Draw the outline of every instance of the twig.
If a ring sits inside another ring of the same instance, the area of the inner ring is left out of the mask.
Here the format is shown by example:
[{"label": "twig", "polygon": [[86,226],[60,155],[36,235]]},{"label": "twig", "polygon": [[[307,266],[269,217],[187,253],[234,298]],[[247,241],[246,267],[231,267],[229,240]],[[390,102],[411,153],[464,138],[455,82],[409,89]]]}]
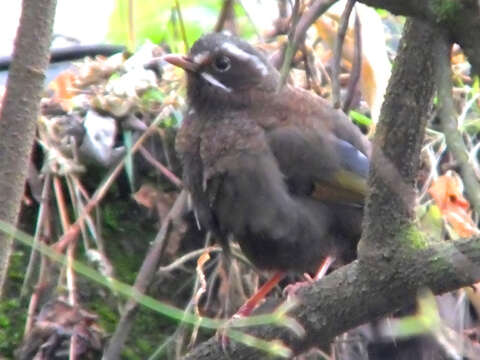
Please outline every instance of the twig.
[{"label": "twig", "polygon": [[343,46],[346,33],[348,26],[351,13],[355,4],[355,0],[348,0],[344,10],[341,16],[339,27],[335,41],[333,52],[332,80],[332,101],[335,108],[340,108],[340,84],[339,80],[341,59]]},{"label": "twig", "polygon": [[[29,305],[27,318],[25,326],[24,339],[29,333],[32,328],[35,317],[37,307],[40,299],[47,286],[46,285],[47,281],[47,277],[50,273],[49,269],[50,263],[48,257],[43,254],[41,258],[40,266],[37,283],[31,296]],[[49,219],[45,221],[42,232],[42,236],[40,237],[40,241],[35,244],[35,250],[38,251],[38,248],[42,246],[44,242],[46,244],[49,242],[45,240],[51,238],[52,231],[50,219],[50,206],[48,206],[44,209],[47,213],[46,218]]]},{"label": "twig", "polygon": [[467,195],[475,211],[480,214],[480,185],[473,169],[470,163],[469,154],[457,124],[457,118],[452,97],[452,75],[450,61],[450,47],[443,45],[436,62],[436,78],[438,89],[439,105],[438,114],[440,118],[442,129],[446,140],[447,146],[459,164]]},{"label": "twig", "polygon": [[284,85],[286,81],[291,65],[292,60],[297,49],[299,44],[294,44],[294,38],[295,30],[297,26],[299,18],[300,12],[300,0],[295,0],[295,4],[292,11],[291,27],[288,36],[288,42],[285,48],[285,54],[283,63],[280,72],[280,81],[278,86],[277,91],[281,89]]},{"label": "twig", "polygon": [[318,95],[322,95],[321,79],[321,75],[319,71],[316,66],[315,57],[314,57],[312,49],[310,48],[304,43],[302,46],[302,51],[304,56],[305,68],[307,79],[310,83],[310,86]]},{"label": "twig", "polygon": [[205,252],[220,252],[222,251],[221,247],[217,246],[210,246],[210,247],[198,249],[190,252],[178,258],[174,261],[168,265],[160,267],[157,272],[157,274],[170,272],[176,269],[181,266],[185,263],[199,256]]},{"label": "twig", "polygon": [[233,10],[234,0],[224,0],[223,3],[221,11],[216,24],[214,28],[214,32],[221,32],[224,28],[227,22],[231,19],[233,19],[233,14],[234,16]]},{"label": "twig", "polygon": [[136,152],[141,145],[145,140],[153,131],[156,126],[165,118],[171,114],[171,107],[166,107],[157,117],[155,120],[136,142],[126,155],[117,165],[101,187],[96,190],[89,202],[85,205],[84,210],[68,230],[59,240],[54,246],[55,250],[62,252],[69,243],[78,236],[80,230],[80,226],[91,211],[105,195],[107,191],[122,169],[128,156]]},{"label": "twig", "polygon": [[20,293],[20,297],[22,298],[26,295],[28,286],[30,284],[33,270],[37,261],[38,253],[35,248],[35,246],[40,240],[44,225],[47,220],[47,218],[50,194],[51,178],[51,174],[46,174],[44,181],[39,209],[37,219],[35,233],[33,241],[34,245],[31,250],[29,262],[27,268],[22,286]]},{"label": "twig", "polygon": [[139,150],[143,157],[156,168],[171,182],[180,189],[183,187],[182,181],[173,173],[165,166],[154,158],[147,149],[146,150],[144,146],[140,146]]},{"label": "twig", "polygon": [[[84,202],[88,203],[90,201],[90,197],[87,191],[83,186],[78,177],[74,174],[69,174],[69,178],[71,179],[72,185],[75,188],[77,201],[78,206],[77,213],[82,213],[84,208]],[[87,225],[92,236],[96,244],[98,250],[102,255],[106,257],[105,252],[105,245],[102,238],[96,229],[96,223],[89,213],[86,218]],[[85,250],[88,250],[90,248],[89,243],[85,242]],[[84,238],[88,241],[88,236]]]},{"label": "twig", "polygon": [[[66,275],[67,283],[68,294],[69,304],[73,306],[77,303],[75,279],[75,276],[73,268],[74,256],[76,245],[76,241],[73,241],[68,244],[67,253]],[[67,232],[71,225],[70,224],[66,202],[63,191],[59,176],[55,176],[53,180],[54,189],[57,206],[59,211],[60,215],[61,222],[64,233]]]},{"label": "twig", "polygon": [[361,23],[357,12],[355,16],[354,35],[355,42],[354,49],[354,55],[353,64],[347,89],[347,93],[343,104],[342,109],[345,113],[348,113],[353,101],[357,88],[360,78],[362,66],[362,48],[361,27]]},{"label": "twig", "polygon": [[274,60],[274,65],[278,66],[279,64],[283,64],[282,67],[289,67],[296,51],[301,41],[304,37],[307,30],[316,20],[320,16],[331,6],[338,0],[317,0],[300,18],[296,27],[295,30],[292,41],[290,43],[290,50],[287,51],[288,48],[286,48],[284,53],[280,56],[276,56]]},{"label": "twig", "polygon": [[185,53],[188,53],[189,49],[189,46],[187,37],[184,23],[182,14],[179,0],[175,0],[175,7],[178,15],[182,37],[184,44],[185,49]]}]

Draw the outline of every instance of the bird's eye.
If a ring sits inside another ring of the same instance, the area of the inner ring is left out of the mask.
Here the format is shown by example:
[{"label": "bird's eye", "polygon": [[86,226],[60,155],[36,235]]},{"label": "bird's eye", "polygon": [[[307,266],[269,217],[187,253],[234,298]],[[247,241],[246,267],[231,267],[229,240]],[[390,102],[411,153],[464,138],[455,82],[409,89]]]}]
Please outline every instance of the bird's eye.
[{"label": "bird's eye", "polygon": [[214,69],[220,72],[224,72],[229,70],[231,66],[231,62],[229,58],[226,56],[218,56],[213,63],[213,67],[216,68]]}]

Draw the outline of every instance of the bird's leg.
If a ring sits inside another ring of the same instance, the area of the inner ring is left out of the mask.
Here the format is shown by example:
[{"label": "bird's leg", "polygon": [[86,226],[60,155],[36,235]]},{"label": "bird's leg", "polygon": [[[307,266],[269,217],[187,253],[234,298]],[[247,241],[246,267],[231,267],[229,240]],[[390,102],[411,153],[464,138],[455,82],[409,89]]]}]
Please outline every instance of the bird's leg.
[{"label": "bird's leg", "polygon": [[285,272],[281,271],[277,271],[265,284],[262,285],[260,289],[251,296],[239,309],[225,325],[221,328],[217,334],[220,338],[222,344],[222,348],[225,350],[229,342],[229,338],[226,334],[226,329],[233,320],[249,316],[261,300],[265,298],[268,293],[284,278]]},{"label": "bird's leg", "polygon": [[335,257],[331,256],[327,256],[321,265],[314,277],[313,280],[316,281],[320,280],[327,272],[330,267],[334,262],[335,261]]},{"label": "bird's leg", "polygon": [[237,318],[244,317],[248,316],[255,308],[260,301],[265,298],[265,296],[285,277],[285,272],[281,271],[277,271],[265,284],[262,285],[260,289],[249,298],[239,309],[233,316],[233,318]]},{"label": "bird's leg", "polygon": [[285,294],[288,296],[292,296],[301,288],[321,279],[326,274],[328,270],[335,260],[334,256],[327,256],[317,271],[313,279],[308,273],[304,274],[307,280],[307,281],[298,282],[290,285],[286,286],[283,292]]}]

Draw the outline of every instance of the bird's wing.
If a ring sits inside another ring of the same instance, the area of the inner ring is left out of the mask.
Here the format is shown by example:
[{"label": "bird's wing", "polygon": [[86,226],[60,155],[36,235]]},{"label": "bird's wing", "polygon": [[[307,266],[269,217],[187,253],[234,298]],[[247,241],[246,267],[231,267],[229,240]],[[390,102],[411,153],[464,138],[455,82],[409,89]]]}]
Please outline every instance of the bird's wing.
[{"label": "bird's wing", "polygon": [[366,193],[366,180],[368,172],[369,160],[365,155],[350,143],[337,137],[331,133],[322,134],[314,131],[309,131],[293,126],[285,126],[268,131],[267,136],[270,147],[278,162],[280,169],[285,176],[290,189],[293,193],[306,194],[313,194],[318,198],[329,200],[342,200],[361,203]]}]

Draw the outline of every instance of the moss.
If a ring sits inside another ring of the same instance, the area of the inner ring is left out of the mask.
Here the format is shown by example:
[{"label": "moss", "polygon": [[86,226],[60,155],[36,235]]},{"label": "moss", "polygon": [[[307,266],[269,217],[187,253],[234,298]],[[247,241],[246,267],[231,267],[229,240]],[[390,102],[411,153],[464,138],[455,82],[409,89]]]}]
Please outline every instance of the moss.
[{"label": "moss", "polygon": [[[105,241],[106,251],[115,271],[115,278],[129,284],[133,284],[146,254],[158,231],[155,227],[155,221],[147,216],[147,212],[140,208],[131,201],[123,199],[116,199],[108,202],[102,209],[102,218],[103,222],[102,235]],[[164,340],[166,336],[174,332],[177,325],[174,321],[141,306],[136,314],[130,335],[122,352],[121,359],[135,360],[148,358]],[[118,324],[120,316],[112,304],[108,304],[106,299],[102,298],[91,302],[87,307],[99,315],[99,323],[107,334],[112,334]]]},{"label": "moss", "polygon": [[121,202],[119,201],[114,203],[107,203],[102,209],[102,215],[104,224],[112,229],[117,229],[117,230],[122,228],[121,219],[122,215],[126,212],[127,206],[126,207],[127,202],[123,201]]},{"label": "moss", "polygon": [[17,299],[13,299],[1,302],[0,303],[0,354],[8,358],[13,358],[13,352],[21,342],[23,337],[24,326],[26,319],[26,315],[25,306]]},{"label": "moss", "polygon": [[169,334],[173,334],[178,326],[177,323],[167,318],[148,309],[140,308],[138,312],[131,332],[132,336],[129,339],[122,353],[122,359],[136,360],[145,359],[151,356],[156,351],[158,347],[162,345],[167,338]]},{"label": "moss", "polygon": [[416,250],[423,250],[429,247],[429,243],[427,239],[422,232],[420,232],[416,226],[411,225],[405,229],[401,235],[402,242],[409,248]]},{"label": "moss", "polygon": [[95,313],[99,316],[98,323],[101,327],[106,333],[111,333],[115,330],[119,317],[118,313],[111,308],[113,307],[106,303],[103,299],[99,298],[99,301],[91,302],[88,306],[89,310]]},{"label": "moss", "polygon": [[120,199],[116,201],[110,201],[107,205],[102,208],[103,229],[102,234],[105,240],[106,248],[106,252],[115,270],[115,277],[122,281],[132,284],[143,261],[145,255],[149,248],[150,244],[154,239],[157,231],[154,226],[155,221],[148,219],[140,209],[136,205],[131,202]]},{"label": "moss", "polygon": [[462,8],[461,1],[455,0],[431,0],[431,6],[436,16],[438,22],[448,21],[453,22],[459,12]]}]

